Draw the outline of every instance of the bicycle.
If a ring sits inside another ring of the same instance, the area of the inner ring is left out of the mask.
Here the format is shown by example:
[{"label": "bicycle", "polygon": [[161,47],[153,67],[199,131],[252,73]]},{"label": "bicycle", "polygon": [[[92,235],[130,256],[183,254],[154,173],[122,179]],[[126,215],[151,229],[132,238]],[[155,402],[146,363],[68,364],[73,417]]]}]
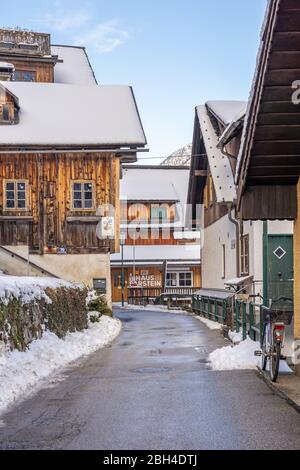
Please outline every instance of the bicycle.
[{"label": "bicycle", "polygon": [[[293,314],[292,309],[287,305],[294,302],[291,298],[281,297],[273,302],[270,308],[263,306],[262,309],[262,326],[261,347],[261,351],[255,354],[262,357],[262,370],[264,371],[267,369],[268,359],[270,364],[269,371],[272,382],[276,382],[279,374],[280,360],[284,360],[286,359],[282,354],[282,350],[284,346],[285,336],[285,327],[291,323]],[[280,302],[285,302],[285,305],[276,307]]]}]

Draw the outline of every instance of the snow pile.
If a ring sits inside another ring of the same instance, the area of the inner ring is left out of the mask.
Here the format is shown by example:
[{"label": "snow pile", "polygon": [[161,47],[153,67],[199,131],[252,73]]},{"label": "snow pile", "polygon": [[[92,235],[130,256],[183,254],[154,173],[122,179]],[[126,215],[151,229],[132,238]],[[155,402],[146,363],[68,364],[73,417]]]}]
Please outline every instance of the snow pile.
[{"label": "snow pile", "polygon": [[86,302],[87,308],[91,302],[95,300],[98,300],[99,296],[95,290],[90,290],[87,295],[86,300]]},{"label": "snow pile", "polygon": [[1,275],[0,286],[0,301],[6,305],[14,298],[16,299],[20,299],[23,304],[29,303],[34,300],[39,300],[43,299],[49,303],[51,302],[49,298],[45,293],[45,289],[50,288],[54,289],[62,287],[70,288],[75,287],[75,285],[60,279],[41,277],[22,277],[5,275]]},{"label": "snow pile", "polygon": [[241,343],[243,340],[243,336],[241,332],[238,333],[238,332],[229,331],[228,335],[230,340],[232,341],[232,343],[236,345],[237,344]]},{"label": "snow pile", "polygon": [[211,330],[222,330],[222,326],[220,323],[213,321],[210,320],[200,316],[195,316],[195,318],[196,318],[203,323]]},{"label": "snow pile", "polygon": [[24,352],[13,351],[0,356],[0,414],[4,412],[7,407],[20,398],[24,398],[36,390],[42,385],[42,381],[55,372],[76,360],[110,344],[119,334],[121,330],[121,321],[103,315],[98,323],[90,324],[89,329],[82,332],[69,333],[64,340],[60,339],[52,333],[46,331],[41,339],[37,340],[30,344],[28,351]]},{"label": "snow pile", "polygon": [[245,341],[243,341],[238,345],[225,347],[218,349],[209,355],[209,362],[213,370],[223,371],[228,370],[239,370],[256,369],[260,359],[255,356],[255,351],[260,350],[260,344],[253,341],[248,337]]}]

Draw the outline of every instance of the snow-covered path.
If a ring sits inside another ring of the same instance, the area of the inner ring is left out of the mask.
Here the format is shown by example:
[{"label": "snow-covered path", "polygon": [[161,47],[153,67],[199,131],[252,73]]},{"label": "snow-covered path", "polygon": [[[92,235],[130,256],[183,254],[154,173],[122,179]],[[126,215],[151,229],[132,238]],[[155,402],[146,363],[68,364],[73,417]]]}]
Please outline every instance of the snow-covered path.
[{"label": "snow-covered path", "polygon": [[54,334],[49,332],[45,332],[42,338],[33,342],[26,352],[13,351],[13,352],[0,355],[0,415],[11,405],[16,401],[22,399],[38,390],[42,385],[46,385],[46,381],[54,373],[69,365],[74,361],[90,354],[95,351],[108,345],[117,337],[121,330],[121,322],[117,319],[102,316],[99,323],[90,324],[89,329],[79,332],[68,334],[64,340],[60,339]]},{"label": "snow-covered path", "polygon": [[111,347],[97,351],[76,367],[66,371],[62,381],[41,390],[38,394],[22,403],[2,418],[4,427],[0,427],[0,448],[13,449],[159,449],[182,450],[200,449],[299,449],[300,439],[300,421],[298,413],[269,389],[254,370],[214,371],[206,364],[210,353],[226,344],[219,331],[213,331],[191,316],[155,311],[126,310],[116,312],[123,323],[122,333]]}]

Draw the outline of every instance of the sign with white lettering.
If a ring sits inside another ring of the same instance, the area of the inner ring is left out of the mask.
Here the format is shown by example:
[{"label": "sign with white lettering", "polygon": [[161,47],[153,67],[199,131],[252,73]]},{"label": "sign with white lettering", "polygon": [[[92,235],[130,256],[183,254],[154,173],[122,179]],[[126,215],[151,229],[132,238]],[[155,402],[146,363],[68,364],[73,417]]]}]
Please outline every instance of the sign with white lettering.
[{"label": "sign with white lettering", "polygon": [[162,287],[162,283],[161,276],[151,275],[144,275],[140,275],[130,276],[129,280],[129,284],[131,288],[160,288]]}]

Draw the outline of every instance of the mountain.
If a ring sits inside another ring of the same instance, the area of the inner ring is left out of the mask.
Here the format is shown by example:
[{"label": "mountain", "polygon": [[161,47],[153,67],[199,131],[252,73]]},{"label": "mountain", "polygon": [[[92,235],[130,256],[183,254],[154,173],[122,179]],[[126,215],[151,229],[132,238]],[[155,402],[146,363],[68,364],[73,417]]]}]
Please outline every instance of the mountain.
[{"label": "mountain", "polygon": [[172,153],[172,154],[161,163],[162,166],[184,166],[188,167],[190,166],[192,151],[192,144],[188,144]]}]

